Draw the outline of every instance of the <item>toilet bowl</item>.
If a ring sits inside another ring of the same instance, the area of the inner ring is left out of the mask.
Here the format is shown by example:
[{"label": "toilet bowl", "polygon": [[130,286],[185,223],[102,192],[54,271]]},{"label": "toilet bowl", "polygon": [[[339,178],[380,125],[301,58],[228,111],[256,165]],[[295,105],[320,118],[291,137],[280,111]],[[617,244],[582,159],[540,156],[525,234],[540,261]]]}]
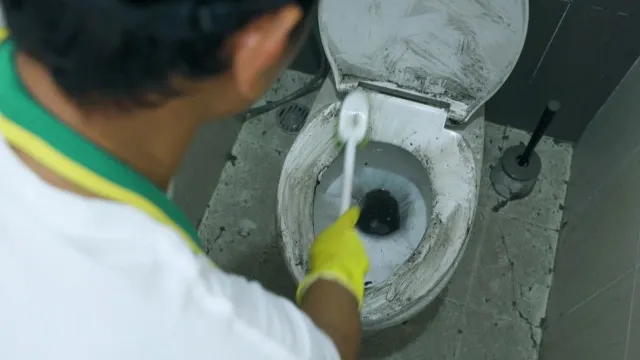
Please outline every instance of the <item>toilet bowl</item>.
[{"label": "toilet bowl", "polygon": [[[336,96],[357,88],[364,91],[370,99],[369,140],[357,153],[352,204],[361,206],[362,212],[357,228],[371,261],[370,270],[365,280],[365,296],[362,314],[363,328],[373,330],[389,327],[409,319],[436,298],[447,284],[461,259],[473,224],[477,202],[482,151],[483,132],[475,133],[472,141],[468,130],[484,118],[483,104],[500,88],[513,68],[523,46],[528,18],[528,0],[398,0],[385,2],[378,0],[324,0],[319,7],[319,20],[322,42],[332,70]],[[303,129],[288,152],[279,180],[277,218],[284,259],[294,278],[299,282],[307,272],[308,251],[316,235],[339,217],[343,153],[336,143],[336,124],[341,104],[337,97],[329,103],[315,105]]]}]

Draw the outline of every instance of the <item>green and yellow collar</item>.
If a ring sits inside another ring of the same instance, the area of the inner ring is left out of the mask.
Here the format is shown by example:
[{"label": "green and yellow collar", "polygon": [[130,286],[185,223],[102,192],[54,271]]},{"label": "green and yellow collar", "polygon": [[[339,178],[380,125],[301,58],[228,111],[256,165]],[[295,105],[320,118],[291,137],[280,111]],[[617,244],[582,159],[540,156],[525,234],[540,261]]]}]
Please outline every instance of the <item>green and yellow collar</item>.
[{"label": "green and yellow collar", "polygon": [[0,132],[8,142],[69,181],[103,198],[126,203],[143,211],[156,220],[173,228],[179,232],[194,252],[201,253],[200,241],[195,228],[182,211],[168,198],[166,194],[149,180],[99,147],[89,141],[81,135],[58,120],[35,101],[24,87],[15,71],[13,43],[9,40],[1,42],[8,34],[0,28],[0,99]]}]

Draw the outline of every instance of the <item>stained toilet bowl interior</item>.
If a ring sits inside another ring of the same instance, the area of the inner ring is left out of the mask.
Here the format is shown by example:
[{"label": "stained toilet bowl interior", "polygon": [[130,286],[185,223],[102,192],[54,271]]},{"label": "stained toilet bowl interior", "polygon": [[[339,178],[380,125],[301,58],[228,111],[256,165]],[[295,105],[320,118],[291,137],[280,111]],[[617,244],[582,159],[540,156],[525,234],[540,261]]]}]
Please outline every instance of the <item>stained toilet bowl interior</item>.
[{"label": "stained toilet bowl interior", "polygon": [[[360,206],[362,210],[357,229],[364,243],[371,263],[369,272],[365,280],[365,286],[369,287],[381,283],[395,273],[398,268],[406,262],[423,238],[428,226],[433,200],[432,188],[427,171],[413,154],[404,149],[391,144],[380,142],[371,142],[364,147],[358,149],[352,199],[352,204]],[[340,155],[320,174],[314,196],[313,226],[316,235],[338,218],[339,214],[342,179],[343,156]]]}]

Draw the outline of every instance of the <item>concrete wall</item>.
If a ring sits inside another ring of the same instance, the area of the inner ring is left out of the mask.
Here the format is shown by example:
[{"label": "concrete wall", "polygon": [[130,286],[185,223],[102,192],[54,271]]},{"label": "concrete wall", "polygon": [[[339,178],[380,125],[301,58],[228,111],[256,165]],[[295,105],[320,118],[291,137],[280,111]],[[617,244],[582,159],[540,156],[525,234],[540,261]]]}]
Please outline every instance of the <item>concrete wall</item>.
[{"label": "concrete wall", "polygon": [[198,224],[202,218],[218,182],[221,173],[230,156],[232,148],[240,131],[242,124],[238,119],[227,119],[207,124],[201,128],[184,159],[178,174],[174,177],[170,191],[170,195],[179,206],[183,209],[194,224]]},{"label": "concrete wall", "polygon": [[589,125],[575,148],[571,176],[566,200],[563,227],[561,231],[552,288],[549,300],[540,359],[545,360],[579,359],[584,360],[640,360],[640,285],[640,277],[638,273],[640,237],[640,63],[636,62],[626,76]]},{"label": "concrete wall", "polygon": [[530,18],[528,35],[520,60],[507,82],[487,105],[487,120],[527,130],[534,128],[547,101],[555,98],[563,103],[563,108],[549,130],[549,135],[570,141],[576,141],[599,109],[640,54],[640,42],[633,39],[640,30],[640,1],[630,0],[530,0]]}]

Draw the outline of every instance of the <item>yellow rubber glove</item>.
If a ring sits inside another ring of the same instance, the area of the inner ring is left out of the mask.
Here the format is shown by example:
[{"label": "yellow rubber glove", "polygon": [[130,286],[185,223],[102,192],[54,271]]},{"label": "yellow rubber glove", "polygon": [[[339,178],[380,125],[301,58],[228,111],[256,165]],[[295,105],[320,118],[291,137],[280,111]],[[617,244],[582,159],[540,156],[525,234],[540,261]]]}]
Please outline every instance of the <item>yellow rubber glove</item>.
[{"label": "yellow rubber glove", "polygon": [[364,279],[369,267],[369,260],[361,240],[355,228],[361,211],[354,207],[341,216],[337,221],[322,232],[316,239],[311,248],[309,258],[310,271],[299,285],[296,297],[297,302],[301,304],[305,291],[316,281],[320,279],[335,281],[347,288],[356,298],[361,309],[364,295]]},{"label": "yellow rubber glove", "polygon": [[0,42],[1,42],[7,38],[9,34],[8,30],[9,29],[0,27]]}]

